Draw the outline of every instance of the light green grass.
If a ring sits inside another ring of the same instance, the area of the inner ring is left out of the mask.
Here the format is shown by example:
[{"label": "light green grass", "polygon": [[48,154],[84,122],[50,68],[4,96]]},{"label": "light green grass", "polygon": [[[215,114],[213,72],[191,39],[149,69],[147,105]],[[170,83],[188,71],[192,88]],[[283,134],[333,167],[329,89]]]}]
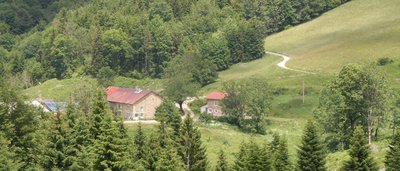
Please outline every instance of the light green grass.
[{"label": "light green grass", "polygon": [[309,22],[274,35],[270,36],[265,39],[265,47],[267,50],[274,51],[286,54],[293,58],[286,64],[290,67],[323,73],[328,72],[332,73],[337,71],[344,65],[348,63],[364,63],[373,62],[377,59],[383,57],[400,57],[400,1],[396,0],[354,0],[326,13],[320,17]]}]

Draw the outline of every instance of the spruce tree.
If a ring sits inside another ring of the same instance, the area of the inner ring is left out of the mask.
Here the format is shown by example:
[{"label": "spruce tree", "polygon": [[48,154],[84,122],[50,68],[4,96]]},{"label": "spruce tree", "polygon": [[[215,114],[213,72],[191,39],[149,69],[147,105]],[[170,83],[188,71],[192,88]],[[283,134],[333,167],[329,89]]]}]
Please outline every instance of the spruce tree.
[{"label": "spruce tree", "polygon": [[105,95],[103,91],[99,90],[97,90],[96,95],[92,101],[91,108],[91,115],[90,113],[91,124],[90,131],[93,137],[93,139],[97,139],[101,131],[100,129],[101,125],[101,123],[103,120],[105,115],[109,114],[109,108],[107,102],[104,97],[105,97]]},{"label": "spruce tree", "polygon": [[239,152],[236,155],[236,157],[233,168],[234,170],[239,171],[245,170],[246,166],[246,157],[247,159],[246,148],[247,148],[245,143],[243,142],[242,142],[239,148]]},{"label": "spruce tree", "polygon": [[400,170],[400,129],[398,129],[391,142],[389,145],[389,151],[387,152],[385,161],[386,171],[396,171]]},{"label": "spruce tree", "polygon": [[20,167],[21,163],[20,163],[16,160],[14,151],[12,150],[8,147],[10,143],[1,132],[0,135],[0,171],[17,171]]},{"label": "spruce tree", "polygon": [[127,136],[122,134],[124,133],[119,130],[117,123],[113,122],[111,114],[106,114],[101,122],[100,132],[98,135],[98,139],[96,139],[94,146],[95,159],[94,168],[96,170],[123,170],[128,168],[129,166],[128,149],[128,145]]},{"label": "spruce tree", "polygon": [[346,171],[371,170],[378,170],[376,163],[371,155],[371,154],[365,133],[362,128],[362,127],[358,126],[355,130],[352,137],[349,151],[350,159],[344,163],[342,170]]},{"label": "spruce tree", "polygon": [[216,167],[216,171],[227,171],[229,170],[228,163],[227,163],[225,154],[223,150],[221,149],[219,153],[218,160]]},{"label": "spruce tree", "polygon": [[134,145],[133,157],[133,161],[135,164],[136,165],[140,165],[146,168],[148,164],[146,161],[147,154],[148,152],[147,150],[146,137],[143,131],[141,122],[140,124],[139,122],[136,132],[133,143],[134,142],[133,147]]},{"label": "spruce tree", "polygon": [[158,171],[183,171],[184,169],[183,163],[181,159],[178,155],[175,149],[170,145],[169,145],[165,148],[160,148],[159,153],[158,159],[155,165],[155,169]]},{"label": "spruce tree", "polygon": [[326,170],[325,163],[325,157],[324,148],[323,144],[320,139],[316,127],[312,121],[309,121],[306,126],[303,136],[301,145],[299,148],[298,153],[297,170],[302,171],[324,171]]},{"label": "spruce tree", "polygon": [[[274,149],[272,166],[273,170],[278,171],[282,171],[291,170],[292,168],[291,161],[290,163],[289,157],[287,143],[286,138],[282,138],[278,135],[276,134],[274,137],[273,143],[271,145]],[[274,144],[277,143],[279,144]]]},{"label": "spruce tree", "polygon": [[192,118],[188,115],[187,115],[183,123],[181,128],[181,132],[180,147],[179,154],[184,162],[185,166],[185,170],[190,171],[202,171],[207,170],[208,160],[207,162],[206,154],[206,150],[203,146],[201,140],[201,135],[199,131],[194,125]]},{"label": "spruce tree", "polygon": [[55,169],[59,169],[61,170],[66,169],[64,164],[64,160],[65,160],[67,156],[65,152],[66,152],[67,141],[68,133],[69,131],[64,119],[62,117],[60,113],[55,114],[50,121],[50,129],[48,135],[48,142],[46,148],[47,149],[45,154],[44,169],[49,170]]},{"label": "spruce tree", "polygon": [[163,120],[166,124],[174,130],[174,136],[175,138],[179,137],[180,131],[181,122],[182,122],[181,118],[181,114],[177,108],[176,107],[173,101],[167,99],[165,100],[164,100],[162,104],[157,108],[156,113],[156,119],[159,121]]}]

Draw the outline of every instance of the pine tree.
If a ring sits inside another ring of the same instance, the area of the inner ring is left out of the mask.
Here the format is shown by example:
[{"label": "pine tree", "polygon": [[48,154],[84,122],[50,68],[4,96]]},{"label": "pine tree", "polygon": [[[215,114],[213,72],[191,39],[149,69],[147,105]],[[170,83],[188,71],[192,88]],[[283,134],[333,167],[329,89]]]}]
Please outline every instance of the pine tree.
[{"label": "pine tree", "polygon": [[166,124],[174,130],[174,136],[175,138],[179,137],[180,132],[181,120],[181,115],[179,111],[176,107],[173,101],[168,100],[164,100],[162,104],[157,108],[156,113],[156,119],[159,121],[163,120]]},{"label": "pine tree", "polygon": [[0,135],[0,171],[17,171],[20,167],[21,164],[15,159],[15,155],[14,151],[9,148],[8,146],[10,143],[1,132]]},{"label": "pine tree", "polygon": [[183,160],[185,165],[185,170],[190,171],[202,171],[207,170],[208,160],[207,162],[206,154],[206,150],[203,146],[201,140],[201,135],[199,131],[194,125],[193,121],[191,117],[187,115],[185,119],[181,128],[180,150],[179,153]]},{"label": "pine tree", "polygon": [[98,138],[95,142],[94,147],[94,152],[96,157],[94,167],[95,170],[123,170],[129,168],[128,148],[126,135],[123,134],[123,130],[121,132],[117,124],[118,123],[113,122],[111,114],[106,114],[102,120],[100,130],[100,134],[98,134]]},{"label": "pine tree", "polygon": [[165,148],[160,148],[160,152],[159,155],[157,163],[156,161],[155,169],[158,171],[183,171],[184,169],[183,163],[176,151],[171,145],[169,145]]},{"label": "pine tree", "polygon": [[69,131],[64,119],[62,117],[60,113],[54,115],[52,119],[50,121],[50,128],[48,138],[49,141],[46,147],[47,151],[46,149],[44,168],[47,170],[58,169],[62,170],[65,169],[64,161],[67,157],[65,153],[67,144],[68,131]]},{"label": "pine tree", "polygon": [[272,144],[271,147],[275,145],[274,149],[272,166],[273,170],[278,171],[282,171],[291,170],[292,168],[291,161],[290,163],[289,157],[287,143],[286,138],[282,138],[278,135],[275,135],[273,143],[279,142],[277,143],[279,144]]},{"label": "pine tree", "polygon": [[98,89],[96,95],[94,98],[91,105],[91,112],[90,116],[91,120],[91,124],[90,131],[93,137],[93,139],[97,139],[99,134],[101,133],[100,126],[101,128],[101,122],[103,121],[104,117],[104,116],[109,114],[109,108],[107,103],[104,97],[105,97],[105,95],[103,91],[99,90]]},{"label": "pine tree", "polygon": [[246,160],[247,156],[246,151],[246,144],[243,142],[242,142],[239,148],[239,152],[236,154],[236,158],[234,164],[233,169],[237,171],[241,171],[245,170],[246,164]]},{"label": "pine tree", "polygon": [[146,148],[146,142],[145,140],[146,138],[143,131],[141,123],[139,123],[138,128],[136,131],[136,133],[134,139],[134,147],[135,147],[133,156],[133,160],[136,164],[135,165],[140,164],[138,165],[143,165],[143,167],[147,167],[146,160],[147,151]]},{"label": "pine tree", "polygon": [[302,143],[298,151],[298,158],[297,169],[300,171],[324,171],[326,170],[325,163],[325,157],[324,148],[323,144],[319,138],[316,126],[314,124],[312,121],[309,121],[306,126],[303,136]]},{"label": "pine tree", "polygon": [[386,155],[385,165],[386,167],[386,171],[396,171],[400,170],[400,130],[397,130],[396,133],[393,138],[391,143],[389,145],[389,150]]},{"label": "pine tree", "polygon": [[219,153],[218,160],[216,167],[216,171],[227,171],[229,170],[228,163],[227,163],[225,154],[223,150],[221,149]]},{"label": "pine tree", "polygon": [[342,170],[346,171],[365,170],[378,170],[378,168],[375,161],[374,160],[371,155],[371,151],[370,151],[365,133],[362,128],[362,127],[358,126],[355,130],[352,137],[350,147],[349,154],[351,158],[347,161],[345,162],[343,168],[342,166]]}]

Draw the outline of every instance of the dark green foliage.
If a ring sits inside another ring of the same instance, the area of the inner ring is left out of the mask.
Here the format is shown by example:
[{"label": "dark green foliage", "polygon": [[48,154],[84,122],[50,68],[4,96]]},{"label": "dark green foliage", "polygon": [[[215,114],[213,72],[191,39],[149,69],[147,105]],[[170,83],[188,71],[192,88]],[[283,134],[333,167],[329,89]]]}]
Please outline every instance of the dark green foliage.
[{"label": "dark green foliage", "polygon": [[189,59],[181,57],[177,57],[171,61],[166,71],[164,87],[166,87],[164,93],[169,99],[173,100],[180,105],[180,109],[182,114],[184,113],[182,106],[187,97],[191,97],[195,96],[196,92],[200,88],[199,84],[193,81],[193,76],[191,72],[192,68]]},{"label": "dark green foliage", "polygon": [[[51,1],[32,0],[28,2],[21,0],[13,1],[7,0],[0,4],[0,46],[10,51],[13,57],[9,62],[13,74],[18,73],[25,77],[25,88],[54,77],[60,79],[86,75],[97,76],[100,69],[104,67],[109,67],[121,76],[132,77],[144,77],[161,78],[165,72],[166,64],[178,55],[184,55],[180,52],[179,47],[186,47],[187,39],[193,44],[195,51],[199,50],[196,67],[192,74],[193,80],[204,86],[213,82],[217,77],[215,70],[227,69],[231,64],[257,59],[263,56],[263,39],[266,35],[282,30],[287,27],[304,22],[319,15],[323,12],[345,2],[339,1],[313,1],[305,0],[297,1],[285,0],[253,1],[249,0],[241,1],[219,0],[155,0],[151,1],[137,0],[115,1],[106,0],[100,1]],[[17,40],[14,35],[27,32],[33,30],[28,34]],[[66,7],[58,13],[51,24],[47,24],[61,7]],[[71,9],[84,4],[81,8]]]},{"label": "dark green foliage", "polygon": [[270,146],[271,152],[273,156],[272,162],[271,166],[272,165],[273,170],[277,171],[281,171],[292,170],[292,165],[289,159],[289,155],[288,150],[287,141],[285,137],[281,137],[277,134],[275,133],[273,136],[273,141],[272,141]]},{"label": "dark green foliage", "polygon": [[143,131],[141,124],[139,122],[139,125],[133,141],[135,149],[134,152],[133,157],[134,161],[144,160],[146,157],[146,146],[145,142],[146,138]]},{"label": "dark green foliage", "polygon": [[100,85],[104,86],[102,87],[107,87],[113,84],[114,79],[116,75],[115,71],[113,71],[110,67],[106,66],[108,67],[104,67],[100,69],[97,75],[97,79]]},{"label": "dark green foliage", "polygon": [[[385,76],[381,73],[373,66],[348,65],[343,67],[337,77],[329,83],[329,84],[326,88],[322,90],[319,102],[319,105],[314,112],[318,122],[327,134],[326,139],[329,149],[336,149],[338,148],[342,150],[348,147],[351,135],[357,125],[361,125],[364,129],[369,130],[368,133],[371,141],[379,135],[379,129],[384,125],[385,121],[383,118],[389,113],[389,107],[392,102],[393,97],[390,98],[391,90]],[[374,136],[371,132],[375,132]]]},{"label": "dark green foliage", "polygon": [[259,79],[252,79],[254,80],[236,81],[232,81],[224,85],[224,91],[226,92],[227,96],[223,99],[222,104],[224,112],[228,115],[228,122],[238,126],[245,131],[263,134],[265,133],[264,123],[265,117],[270,109],[270,105],[272,100],[272,89],[266,81]]},{"label": "dark green foliage", "polygon": [[218,157],[218,161],[216,167],[216,169],[214,170],[219,171],[228,171],[229,169],[228,163],[227,163],[225,154],[223,150],[220,150]]},{"label": "dark green foliage", "polygon": [[302,171],[323,171],[327,170],[325,166],[325,155],[324,146],[320,138],[316,127],[312,121],[309,121],[306,126],[303,135],[302,142],[299,148],[298,153],[297,170]]},{"label": "dark green foliage", "polygon": [[17,171],[20,167],[21,164],[18,161],[15,157],[15,155],[14,151],[10,148],[9,147],[10,142],[7,140],[3,134],[0,134],[0,170],[3,171]]},{"label": "dark green foliage", "polygon": [[162,103],[156,110],[156,118],[158,121],[162,121],[164,122],[170,127],[174,130],[174,135],[175,137],[179,137],[180,132],[180,128],[182,120],[181,118],[181,114],[176,107],[173,101],[171,101],[167,99],[165,99]]},{"label": "dark green foliage", "polygon": [[365,133],[362,128],[363,127],[357,126],[354,132],[352,137],[349,151],[350,159],[344,163],[342,170],[347,171],[353,171],[374,170],[378,170],[377,164],[371,154],[370,148],[368,144],[367,143],[367,139]]},{"label": "dark green foliage", "polygon": [[[21,169],[39,169],[39,166],[42,161],[45,148],[44,147],[45,131],[42,129],[43,123],[39,120],[45,116],[35,108],[25,103],[18,93],[3,82],[0,82],[0,132],[5,135],[3,136],[9,144],[8,146],[15,152],[15,161],[19,160],[21,163]],[[13,105],[13,109],[9,107]]]},{"label": "dark green foliage", "polygon": [[68,143],[67,141],[69,134],[68,126],[66,123],[64,118],[62,118],[61,114],[58,113],[51,118],[50,123],[50,127],[49,131],[48,140],[49,141],[46,147],[44,166],[43,166],[46,170],[59,169],[61,170],[66,169],[65,163],[64,162],[67,157],[67,156],[66,152]]},{"label": "dark green foliage", "polygon": [[389,150],[386,155],[385,162],[386,171],[393,171],[400,170],[400,130],[397,130],[395,134],[392,139],[391,143],[389,145]]},{"label": "dark green foliage", "polygon": [[272,159],[270,154],[266,147],[266,146],[260,148],[259,145],[252,141],[248,142],[250,143],[243,143],[241,144],[239,153],[237,154],[236,155],[235,163],[233,167],[234,170],[241,171],[261,170],[265,170],[267,171],[273,169],[271,163],[271,159]]},{"label": "dark green foliage", "polygon": [[188,115],[186,115],[186,117],[182,125],[181,130],[181,139],[179,140],[179,144],[180,144],[178,153],[182,159],[185,167],[185,170],[189,170],[203,171],[207,170],[208,164],[208,162],[206,156],[206,150],[202,144],[201,139],[201,135],[199,131],[194,125],[192,118]]},{"label": "dark green foliage", "polygon": [[232,28],[226,32],[226,38],[228,42],[228,46],[230,50],[232,58],[232,62],[235,63],[241,62],[245,62],[260,58],[264,55],[263,41],[263,37],[260,32],[260,28],[257,27],[256,22],[252,20],[253,21],[238,22],[236,28]]}]

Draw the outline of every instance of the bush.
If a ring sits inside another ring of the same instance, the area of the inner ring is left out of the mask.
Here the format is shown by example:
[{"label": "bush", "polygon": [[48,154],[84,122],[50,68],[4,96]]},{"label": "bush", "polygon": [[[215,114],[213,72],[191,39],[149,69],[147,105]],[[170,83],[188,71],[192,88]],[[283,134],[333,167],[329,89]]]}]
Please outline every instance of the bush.
[{"label": "bush", "polygon": [[207,113],[200,113],[199,120],[200,122],[209,123],[213,120],[213,116]]},{"label": "bush", "polygon": [[393,60],[387,57],[383,57],[383,58],[378,59],[377,65],[379,66],[383,66],[388,64],[393,63]]}]

